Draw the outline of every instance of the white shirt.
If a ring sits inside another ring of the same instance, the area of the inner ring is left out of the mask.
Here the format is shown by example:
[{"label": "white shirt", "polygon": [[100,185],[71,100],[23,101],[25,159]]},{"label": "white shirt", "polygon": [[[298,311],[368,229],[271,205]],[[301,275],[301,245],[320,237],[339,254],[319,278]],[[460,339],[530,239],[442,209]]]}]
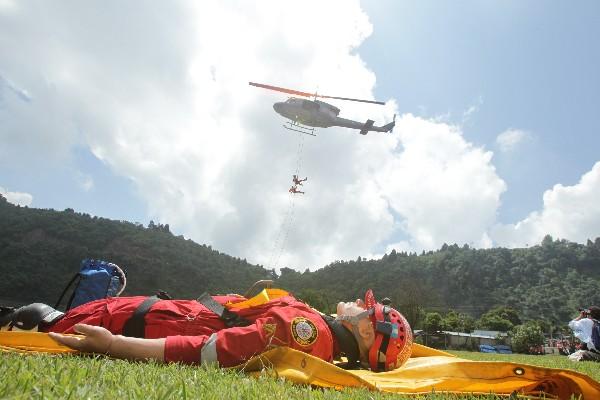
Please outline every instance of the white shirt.
[{"label": "white shirt", "polygon": [[594,323],[592,319],[587,318],[583,318],[579,320],[573,320],[568,323],[569,328],[573,330],[574,336],[586,344],[589,350],[600,350],[596,349],[592,341],[592,329]]}]

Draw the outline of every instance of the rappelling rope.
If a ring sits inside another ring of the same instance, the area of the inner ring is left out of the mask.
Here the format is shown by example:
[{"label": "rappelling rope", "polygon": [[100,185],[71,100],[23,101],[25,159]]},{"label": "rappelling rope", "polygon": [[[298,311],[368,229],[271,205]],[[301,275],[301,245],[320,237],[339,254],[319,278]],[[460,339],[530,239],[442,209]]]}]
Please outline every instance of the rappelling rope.
[{"label": "rappelling rope", "polygon": [[285,216],[282,223],[275,240],[273,246],[269,259],[267,266],[272,269],[276,268],[276,263],[273,263],[278,256],[281,240],[284,233],[285,228],[288,224],[294,204],[294,198],[292,193],[289,193],[288,198],[288,204]]},{"label": "rappelling rope", "polygon": [[[292,201],[291,206],[291,210],[289,214],[290,217],[288,221],[287,227],[283,226],[281,231],[284,231],[283,239],[275,260],[274,265],[275,269],[278,265],[280,259],[286,244],[290,229],[293,224],[295,215],[294,211],[295,209],[295,203],[296,202]],[[293,198],[293,194],[289,194],[292,195]]]},{"label": "rappelling rope", "polygon": [[302,135],[298,145],[297,155],[296,170],[296,174],[299,179],[299,173],[302,162],[303,150],[304,139],[305,135]]},{"label": "rappelling rope", "polygon": [[[289,192],[288,197],[289,201],[285,217],[274,243],[273,249],[269,258],[268,266],[272,269],[276,269],[286,244],[289,233],[295,219],[295,198],[296,194]],[[304,136],[306,135],[300,135],[300,139],[298,143],[295,174],[299,177],[299,173],[302,163]]]}]

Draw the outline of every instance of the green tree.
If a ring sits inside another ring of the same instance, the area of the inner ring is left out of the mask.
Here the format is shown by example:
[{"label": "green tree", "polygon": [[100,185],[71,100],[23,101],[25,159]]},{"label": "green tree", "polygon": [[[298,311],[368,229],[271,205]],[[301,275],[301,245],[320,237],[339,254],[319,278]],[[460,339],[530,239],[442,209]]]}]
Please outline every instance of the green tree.
[{"label": "green tree", "polygon": [[440,314],[436,312],[431,312],[426,314],[423,323],[423,327],[426,333],[434,333],[438,331],[442,330],[442,318]]},{"label": "green tree", "polygon": [[322,292],[313,289],[307,288],[303,289],[297,293],[297,297],[312,307],[322,312],[327,313],[331,313],[335,312],[335,304],[329,299],[327,295]]},{"label": "green tree", "polygon": [[516,325],[520,324],[521,321],[516,312],[511,308],[501,306],[492,309],[481,316],[476,325],[481,329],[501,331],[505,332],[511,330]]},{"label": "green tree", "polygon": [[475,326],[475,319],[469,315],[467,314],[459,313],[458,316],[458,331],[463,332],[470,332],[474,330]]},{"label": "green tree", "polygon": [[442,327],[444,330],[455,331],[459,331],[460,329],[460,316],[456,311],[452,310],[451,310],[443,317],[442,322]]},{"label": "green tree", "polygon": [[520,353],[529,353],[530,348],[544,345],[544,337],[542,329],[536,322],[527,322],[527,323],[514,327],[511,333],[512,339],[512,345],[513,351]]},{"label": "green tree", "polygon": [[471,332],[475,325],[475,320],[469,315],[450,310],[442,319],[442,328],[445,330],[460,332]]}]

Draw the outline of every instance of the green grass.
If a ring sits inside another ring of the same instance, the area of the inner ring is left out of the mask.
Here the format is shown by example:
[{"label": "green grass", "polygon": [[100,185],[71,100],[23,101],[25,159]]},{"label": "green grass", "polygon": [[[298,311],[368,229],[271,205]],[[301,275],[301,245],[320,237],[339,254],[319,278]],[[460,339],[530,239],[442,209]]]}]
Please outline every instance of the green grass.
[{"label": "green grass", "polygon": [[[357,389],[339,391],[292,384],[284,380],[266,376],[255,379],[239,372],[212,368],[185,366],[177,364],[164,365],[153,363],[137,363],[98,357],[35,355],[24,356],[12,353],[0,353],[0,399],[44,399],[48,398],[81,399],[241,399],[392,399],[408,398],[413,399],[498,399],[495,395],[481,396],[461,396],[436,394],[414,397],[386,394]],[[565,368],[580,371],[600,381],[600,364],[588,362],[573,363],[562,356],[499,355],[464,352],[453,352],[461,357],[476,360],[508,361],[557,368]]]}]

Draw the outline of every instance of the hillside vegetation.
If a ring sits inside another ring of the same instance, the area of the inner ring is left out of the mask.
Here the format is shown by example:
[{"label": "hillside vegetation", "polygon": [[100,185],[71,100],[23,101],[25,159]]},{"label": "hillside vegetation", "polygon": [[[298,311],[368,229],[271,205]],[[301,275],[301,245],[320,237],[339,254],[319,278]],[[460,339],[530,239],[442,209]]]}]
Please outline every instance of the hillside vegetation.
[{"label": "hillside vegetation", "polygon": [[54,304],[66,284],[78,270],[82,259],[95,258],[112,262],[127,270],[128,280],[125,295],[153,294],[160,288],[180,298],[195,298],[205,291],[224,293],[239,292],[256,281],[273,277],[272,273],[259,266],[249,264],[244,260],[226,255],[211,248],[171,234],[167,226],[151,224],[148,228],[125,221],[115,221],[74,212],[71,208],[61,212],[50,210],[14,206],[0,196],[0,270],[2,274],[0,281],[0,299],[11,300],[24,303],[39,301]]},{"label": "hillside vegetation", "polygon": [[151,224],[147,227],[129,222],[94,217],[71,210],[59,211],[14,206],[0,196],[0,299],[21,303],[36,301],[54,303],[83,258],[97,258],[111,261],[126,269],[128,276],[127,294],[153,294],[160,288],[179,298],[195,298],[205,290],[215,293],[242,292],[258,279],[275,279],[278,286],[290,290],[316,307],[331,312],[338,300],[351,300],[362,296],[366,288],[372,288],[379,298],[386,296],[414,323],[425,310],[444,313],[450,310],[477,318],[494,307],[503,306],[514,309],[522,320],[541,320],[553,325],[564,324],[575,315],[578,307],[600,303],[600,238],[581,244],[546,237],[541,244],[521,249],[473,249],[468,246],[445,245],[439,250],[418,255],[394,251],[377,260],[336,261],[314,272],[298,272],[289,268],[282,268],[279,276],[272,271],[170,233],[168,225]]},{"label": "hillside vegetation", "polygon": [[388,296],[413,322],[421,310],[445,312],[452,310],[476,317],[496,307],[503,306],[516,310],[522,320],[542,320],[551,325],[564,324],[575,316],[578,308],[600,303],[600,238],[583,245],[562,240],[554,240],[547,235],[540,245],[519,249],[494,248],[490,249],[472,249],[467,246],[445,245],[438,251],[425,253],[420,255],[393,252],[378,260],[337,261],[314,272],[301,273],[290,269],[282,269],[279,282],[282,287],[304,292],[323,308],[332,308],[338,299],[355,299],[361,296],[365,288],[372,287],[378,297]]}]

